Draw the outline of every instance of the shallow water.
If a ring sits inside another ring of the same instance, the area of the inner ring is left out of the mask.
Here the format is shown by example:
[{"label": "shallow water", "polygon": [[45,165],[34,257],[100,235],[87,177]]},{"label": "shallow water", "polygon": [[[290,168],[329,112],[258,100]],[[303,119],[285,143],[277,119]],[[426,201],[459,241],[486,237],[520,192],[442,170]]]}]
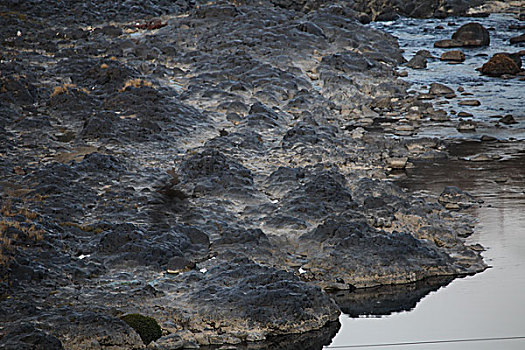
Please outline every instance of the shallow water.
[{"label": "shallow water", "polygon": [[[473,114],[473,119],[480,123],[477,131],[502,139],[510,139],[525,140],[525,104],[523,100],[525,93],[525,82],[515,78],[511,79],[492,78],[482,75],[474,69],[481,67],[494,54],[500,52],[516,52],[523,50],[523,46],[511,45],[508,39],[523,32],[508,28],[513,25],[523,24],[511,15],[503,14],[494,14],[487,18],[450,18],[445,20],[433,19],[422,20],[405,18],[392,22],[379,22],[373,24],[376,28],[390,33],[399,39],[400,47],[405,50],[404,56],[408,61],[418,50],[427,49],[437,59],[429,59],[427,69],[413,69],[401,67],[401,70],[406,70],[409,74],[404,80],[412,84],[412,89],[423,92],[428,92],[428,86],[434,82],[444,84],[455,90],[461,86],[471,95],[463,95],[457,91],[455,99],[444,98],[433,100],[437,107],[446,111],[467,112]],[[470,22],[477,22],[490,29],[490,47],[446,49],[434,48],[433,43],[442,39],[450,39],[452,35],[460,26]],[[469,136],[459,132],[454,128],[442,126],[438,123],[435,127],[423,129],[417,136],[435,136],[451,138],[464,138]],[[451,50],[462,50],[467,59],[461,64],[451,64],[438,60],[442,53]],[[494,128],[497,119],[490,116],[512,114],[518,123],[509,127],[504,125]],[[481,106],[458,106],[458,102],[466,99],[476,99],[481,102]],[[445,29],[435,29],[440,25]],[[452,115],[452,120],[459,118]],[[469,137],[475,137],[474,133]]]},{"label": "shallow water", "polygon": [[[467,60],[463,65],[449,65],[438,60],[430,63],[426,70],[410,70],[408,79],[416,90],[426,91],[420,88],[432,82],[440,82],[455,89],[460,85],[482,102],[482,106],[458,109],[454,102],[443,105],[444,109],[464,110],[473,113],[476,120],[488,124],[486,128],[470,134],[462,134],[450,127],[438,126],[423,130],[418,136],[437,136],[459,141],[449,149],[453,158],[441,162],[416,164],[415,168],[407,171],[407,176],[397,180],[399,185],[413,192],[430,196],[430,200],[437,198],[445,186],[457,186],[484,201],[483,205],[467,210],[476,217],[475,232],[466,242],[473,244],[479,243],[488,249],[482,254],[491,268],[480,274],[454,280],[444,287],[423,290],[422,300],[386,310],[367,312],[360,317],[341,316],[342,328],[326,349],[367,344],[384,344],[448,340],[525,336],[525,231],[525,122],[524,103],[519,101],[525,96],[524,81],[495,79],[481,76],[473,69],[482,65],[488,58],[475,56],[481,52],[489,54],[504,51],[519,51],[516,47],[509,49],[506,40],[517,32],[508,33],[508,25],[519,23],[508,15],[491,15],[491,18],[477,19],[418,20],[404,19],[397,22],[373,24],[396,35],[408,58],[419,49],[428,49],[437,57],[444,50],[432,48],[432,42],[449,37],[461,24],[471,21],[481,22],[485,27],[495,27],[496,31],[491,31],[491,47],[487,49],[466,50]],[[525,339],[389,346],[379,348],[412,349],[525,349]],[[512,114],[520,123],[511,127],[496,128],[489,116],[494,114]],[[473,162],[464,159],[479,153],[497,154],[502,157],[499,161]],[[464,141],[469,139],[478,140],[481,134],[491,135],[507,142],[482,143]],[[385,303],[385,299],[397,299],[399,294],[384,294],[375,296],[378,303]],[[438,24],[445,25],[445,30],[434,30]],[[447,26],[448,20],[457,23],[454,27]]]}]

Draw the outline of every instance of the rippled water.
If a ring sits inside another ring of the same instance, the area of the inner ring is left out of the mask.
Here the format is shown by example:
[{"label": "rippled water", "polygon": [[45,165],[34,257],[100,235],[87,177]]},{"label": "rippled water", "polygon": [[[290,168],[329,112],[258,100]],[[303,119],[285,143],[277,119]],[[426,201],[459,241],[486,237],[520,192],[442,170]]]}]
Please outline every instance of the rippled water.
[{"label": "rippled water", "polygon": [[[500,52],[517,52],[525,48],[509,44],[509,38],[519,35],[522,31],[508,29],[513,25],[524,25],[511,15],[499,14],[494,14],[487,18],[454,18],[443,20],[434,19],[422,20],[404,18],[394,22],[381,22],[373,24],[376,28],[390,33],[399,38],[401,48],[405,50],[404,56],[408,61],[418,51],[424,49],[429,50],[436,59],[429,59],[427,69],[421,70],[406,68],[409,74],[404,80],[412,84],[414,90],[427,92],[430,83],[435,82],[444,84],[455,90],[460,86],[464,88],[466,93],[473,94],[464,96],[457,92],[457,98],[436,100],[437,106],[449,112],[453,110],[457,112],[463,111],[473,114],[473,119],[481,123],[479,130],[486,134],[500,138],[513,138],[525,141],[525,82],[518,79],[503,79],[484,76],[474,69],[482,66],[494,54]],[[462,64],[451,64],[438,60],[443,52],[456,49],[442,49],[433,47],[433,43],[442,39],[450,39],[452,35],[460,26],[470,22],[478,22],[490,30],[491,43],[489,47],[473,48],[458,48],[465,53],[466,59]],[[461,134],[453,128],[434,127],[426,129],[418,135],[423,136],[440,136],[465,138],[465,134]],[[508,127],[494,128],[497,119],[490,117],[496,115],[505,115],[511,113],[519,124]],[[481,103],[479,107],[464,106],[458,106],[458,102],[465,99],[478,99]],[[440,25],[445,29],[435,29]]]},{"label": "rippled water", "polygon": [[[416,193],[423,193],[435,199],[445,186],[455,185],[485,201],[484,205],[469,210],[477,219],[475,234],[468,239],[468,243],[479,243],[487,249],[483,255],[492,268],[474,276],[458,279],[441,288],[415,289],[426,294],[418,303],[420,296],[408,303],[385,310],[384,305],[389,307],[400,295],[399,291],[386,293],[378,292],[375,296],[379,307],[358,318],[356,314],[341,316],[342,328],[329,346],[343,349],[349,345],[418,342],[424,341],[525,336],[525,102],[525,82],[516,79],[506,80],[480,76],[474,69],[482,65],[488,58],[477,55],[520,50],[507,44],[509,37],[518,35],[517,31],[509,31],[508,26],[520,23],[508,15],[492,15],[488,18],[477,19],[459,18],[443,20],[421,20],[407,19],[374,25],[397,36],[406,52],[407,59],[420,49],[428,49],[438,58],[444,50],[432,48],[435,41],[447,38],[462,24],[472,21],[480,22],[487,28],[492,27],[490,48],[464,50],[467,56],[466,62],[459,65],[451,65],[438,61],[430,61],[427,70],[410,70],[406,80],[413,83],[413,88],[421,91],[432,82],[443,83],[455,89],[460,86],[474,95],[465,98],[477,98],[483,103],[478,107],[459,108],[454,101],[443,105],[444,109],[471,112],[476,120],[487,125],[474,133],[462,134],[449,126],[437,125],[419,132],[418,136],[438,136],[458,141],[451,149],[452,159],[444,161],[416,164],[398,184]],[[392,346],[380,347],[399,349],[525,349],[525,339],[472,342]],[[516,125],[496,127],[491,116],[495,114],[511,114],[520,122]],[[499,161],[483,162],[471,162],[464,159],[479,153],[495,153],[503,156]],[[478,141],[481,134],[492,135],[505,142],[482,143],[464,141],[469,139]],[[447,26],[448,21],[454,22],[456,26]],[[434,29],[438,25],[443,25],[445,29]]]}]

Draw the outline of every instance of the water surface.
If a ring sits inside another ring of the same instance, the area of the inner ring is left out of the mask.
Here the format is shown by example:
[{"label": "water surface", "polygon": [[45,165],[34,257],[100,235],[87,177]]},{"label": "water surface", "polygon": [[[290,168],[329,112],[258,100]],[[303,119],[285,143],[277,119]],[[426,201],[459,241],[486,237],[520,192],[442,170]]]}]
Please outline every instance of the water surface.
[{"label": "water surface", "polygon": [[[508,38],[519,34],[508,29],[509,25],[520,23],[508,15],[493,15],[480,19],[458,18],[441,21],[433,19],[427,20],[403,19],[393,22],[372,24],[397,36],[408,60],[419,49],[428,49],[438,58],[444,50],[431,47],[434,41],[450,37],[459,26],[470,21],[478,21],[488,28],[496,28],[491,33],[491,47],[465,50],[467,61],[460,65],[449,65],[438,60],[431,61],[426,70],[410,70],[407,79],[417,91],[424,91],[431,82],[443,83],[455,89],[461,86],[482,102],[482,106],[459,108],[455,100],[441,105],[445,110],[467,111],[474,114],[473,119],[485,125],[474,133],[462,134],[449,126],[439,125],[421,130],[417,136],[437,136],[458,142],[450,148],[451,160],[418,164],[397,181],[399,185],[417,194],[429,196],[429,200],[435,200],[445,186],[457,186],[484,201],[483,205],[468,210],[477,220],[474,234],[466,240],[470,244],[478,243],[487,248],[483,255],[490,268],[479,274],[455,280],[443,287],[420,289],[412,293],[416,299],[402,305],[390,308],[381,307],[398,298],[400,291],[375,294],[377,308],[341,315],[342,328],[327,348],[372,344],[401,343],[427,341],[525,336],[525,104],[522,100],[525,96],[524,82],[517,79],[505,80],[481,76],[474,68],[479,67],[495,52],[520,50],[508,44]],[[440,349],[445,350],[464,349],[525,349],[525,339],[452,343],[388,346],[380,348],[409,349]],[[493,114],[512,114],[520,124],[509,127],[495,125]],[[487,162],[468,161],[472,155],[488,153],[500,156],[500,160]],[[467,140],[479,140],[482,133],[498,137],[499,142],[471,142]],[[449,26],[447,22],[454,22],[455,26]],[[445,29],[435,29],[442,24]]]}]

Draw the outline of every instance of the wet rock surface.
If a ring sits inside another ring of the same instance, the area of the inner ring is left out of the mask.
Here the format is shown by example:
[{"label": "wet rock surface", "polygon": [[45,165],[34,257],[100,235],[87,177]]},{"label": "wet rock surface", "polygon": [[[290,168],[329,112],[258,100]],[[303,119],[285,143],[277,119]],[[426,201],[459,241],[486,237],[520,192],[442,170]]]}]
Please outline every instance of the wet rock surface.
[{"label": "wet rock surface", "polygon": [[473,205],[478,203],[473,196],[468,193],[464,192],[460,189],[454,186],[447,186],[443,191],[439,197],[438,202],[442,204],[445,208],[453,210],[458,210],[468,208]]},{"label": "wet rock surface", "polygon": [[486,46],[490,45],[490,36],[489,31],[480,24],[475,22],[469,23],[462,26],[452,35],[452,40],[455,40],[461,42],[463,46],[471,47]]},{"label": "wet rock surface", "polygon": [[[312,1],[226,2],[174,1],[92,1],[90,7],[76,1],[9,2],[0,6],[2,25],[0,109],[0,233],[0,311],[2,315],[0,348],[82,348],[123,349],[146,347],[135,330],[121,320],[122,315],[138,313],[155,318],[163,330],[163,336],[148,346],[156,348],[259,344],[261,348],[284,348],[298,343],[323,345],[336,330],[340,309],[324,291],[412,282],[433,276],[455,276],[479,272],[486,267],[479,254],[464,246],[469,218],[451,214],[439,204],[411,196],[390,183],[389,174],[409,167],[412,161],[447,158],[440,140],[391,138],[384,135],[411,136],[422,118],[444,117],[430,105],[406,93],[407,84],[396,78],[395,68],[405,61],[394,37],[365,26],[361,2],[322,4]],[[272,338],[292,333],[305,333],[290,340]],[[449,90],[435,86],[437,95]],[[401,13],[420,13],[407,7]]]},{"label": "wet rock surface", "polygon": [[442,48],[465,47],[481,47],[490,45],[490,35],[488,30],[480,24],[475,22],[471,22],[473,23],[468,23],[462,26],[456,31],[452,35],[451,39],[445,39],[438,41],[433,45],[436,47]]},{"label": "wet rock surface", "polygon": [[365,0],[354,0],[354,6],[358,11],[365,12],[371,15],[373,20],[388,20],[395,19],[395,16],[400,15],[419,18],[425,18],[434,17],[443,18],[449,16],[458,16],[466,14],[469,9],[485,2],[483,1],[472,0],[464,1],[439,1],[435,0],[413,1],[406,1],[384,0],[370,2]]}]

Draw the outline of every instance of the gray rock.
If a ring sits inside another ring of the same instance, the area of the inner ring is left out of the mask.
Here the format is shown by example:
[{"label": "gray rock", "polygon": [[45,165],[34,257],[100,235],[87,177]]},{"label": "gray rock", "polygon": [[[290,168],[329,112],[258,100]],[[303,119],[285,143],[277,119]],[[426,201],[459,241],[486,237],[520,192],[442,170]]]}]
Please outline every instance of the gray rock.
[{"label": "gray rock", "polygon": [[510,38],[510,43],[513,44],[520,44],[524,42],[525,42],[525,34],[521,34],[521,35]]},{"label": "gray rock", "polygon": [[195,319],[220,324],[223,331],[242,333],[256,330],[264,334],[277,334],[302,332],[319,328],[331,321],[337,320],[339,309],[332,300],[317,287],[301,281],[293,274],[272,268],[259,265],[244,259],[235,259],[230,262],[224,262],[197,279],[193,274],[185,275],[183,281],[189,286],[199,286],[191,290],[188,307],[194,314]]},{"label": "gray rock", "polygon": [[438,83],[431,83],[429,90],[429,94],[436,95],[442,95],[453,94],[454,92],[454,90],[445,85]]},{"label": "gray rock", "polygon": [[513,124],[517,124],[518,123],[512,115],[507,115],[503,117],[498,121],[501,123],[509,125]]},{"label": "gray rock", "polygon": [[456,40],[448,39],[443,39],[445,40],[440,40],[434,43],[434,47],[439,48],[453,48],[462,47],[464,46],[462,42]]},{"label": "gray rock", "polygon": [[470,120],[461,120],[458,124],[457,129],[458,131],[463,132],[470,132],[475,131],[476,127],[476,123],[474,121]]},{"label": "gray rock", "polygon": [[15,325],[13,325],[3,330],[3,336],[0,340],[0,349],[11,350],[31,350],[29,349],[38,350],[63,350],[64,348],[60,340],[46,332],[36,328],[31,323],[22,323]]},{"label": "gray rock", "polygon": [[94,347],[99,348],[111,344],[112,348],[120,350],[135,348],[143,348],[144,344],[139,335],[122,320],[110,316],[98,314],[91,312],[75,313],[64,315],[51,316],[44,324],[48,331],[52,332],[57,338],[61,340],[65,348],[74,350]]},{"label": "gray rock", "polygon": [[465,55],[462,51],[456,50],[451,50],[453,51],[448,51],[442,54],[440,58],[440,60],[444,61],[461,62],[465,61]]},{"label": "gray rock", "polygon": [[468,208],[474,205],[478,204],[478,202],[473,196],[466,192],[464,192],[460,189],[454,186],[447,186],[442,192],[439,197],[438,201],[442,205],[447,209],[452,210],[460,210]]},{"label": "gray rock", "polygon": [[472,47],[486,46],[490,46],[490,35],[487,29],[482,26],[481,24],[472,22],[474,23],[469,23],[462,26],[452,35],[452,40],[455,40],[461,42],[462,46]]},{"label": "gray rock", "polygon": [[406,63],[406,66],[410,68],[417,69],[425,69],[427,66],[427,60],[424,56],[418,55],[416,55]]},{"label": "gray rock", "polygon": [[[363,221],[351,221],[343,217],[332,217],[316,228],[301,237],[309,248],[308,264],[303,265],[303,269],[315,271],[316,279],[321,280],[324,287],[335,289],[351,289],[357,287],[370,287],[383,284],[407,282],[428,274],[430,270],[435,268],[445,273],[449,268],[446,261],[450,259],[425,243],[416,239],[410,234],[397,232],[387,233],[371,227]],[[364,265],[362,260],[364,256],[371,256],[378,257]],[[410,264],[411,259],[419,260],[419,264]],[[372,275],[370,274],[372,270],[376,272]]]},{"label": "gray rock", "polygon": [[151,342],[147,347],[147,349],[164,350],[173,350],[182,349],[184,346],[184,341],[179,335],[173,334],[169,334],[171,335],[161,337],[155,341]]},{"label": "gray rock", "polygon": [[[7,4],[3,33],[0,113],[0,177],[9,179],[9,186],[0,188],[3,208],[8,189],[14,216],[8,216],[8,265],[0,265],[1,289],[9,298],[0,298],[0,312],[4,327],[39,320],[38,329],[28,329],[1,340],[22,346],[23,332],[39,341],[61,341],[64,348],[143,348],[139,336],[118,318],[136,312],[154,317],[168,335],[151,346],[196,348],[204,344],[275,349],[323,347],[337,330],[339,309],[321,288],[347,288],[413,281],[441,274],[452,275],[477,272],[485,268],[479,256],[443,227],[458,226],[457,218],[445,218],[443,209],[412,197],[384,180],[387,162],[395,158],[408,167],[413,159],[434,160],[448,157],[440,143],[428,141],[405,147],[406,139],[385,137],[382,133],[413,134],[431,111],[426,104],[406,94],[408,83],[395,79],[395,68],[405,60],[395,37],[360,24],[372,18],[395,18],[395,12],[428,16],[441,11],[435,1],[397,3],[360,1],[337,3],[280,0],[246,1],[236,5],[213,2],[196,6],[195,1],[127,2],[113,0],[98,1],[87,7],[80,2],[32,1],[31,6],[13,0]],[[299,332],[303,334],[273,342],[273,336]],[[19,28],[23,35],[15,37],[12,28]],[[25,13],[31,21],[24,21],[17,13]],[[82,30],[98,22],[95,31]],[[248,344],[270,339],[269,344]]]}]

